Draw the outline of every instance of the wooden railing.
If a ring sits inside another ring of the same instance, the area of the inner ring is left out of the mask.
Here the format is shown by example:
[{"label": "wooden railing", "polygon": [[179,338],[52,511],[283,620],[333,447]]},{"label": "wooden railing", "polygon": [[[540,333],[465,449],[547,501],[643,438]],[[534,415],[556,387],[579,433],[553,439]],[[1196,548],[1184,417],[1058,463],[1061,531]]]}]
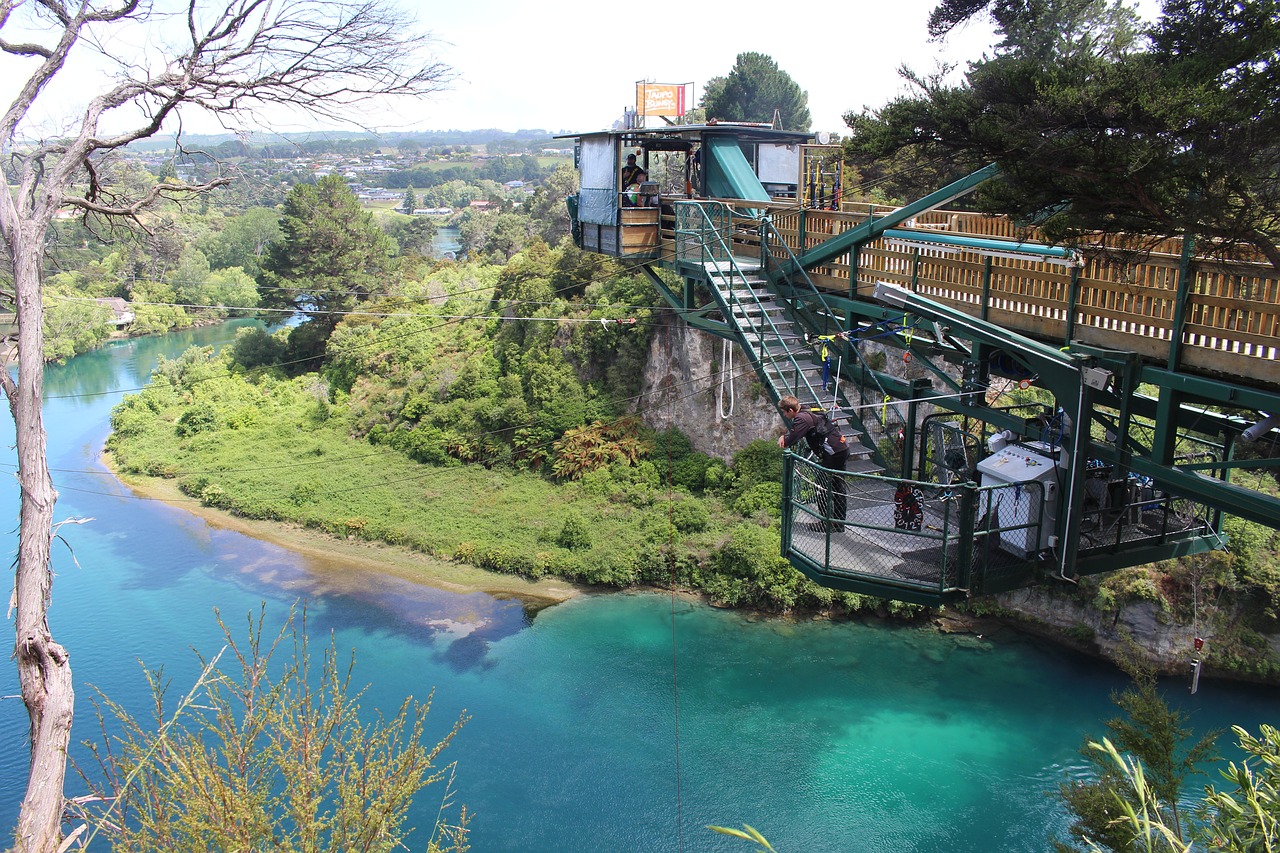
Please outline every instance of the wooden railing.
[{"label": "wooden railing", "polygon": [[[869,298],[876,281],[887,281],[1022,334],[1064,344],[1073,341],[1137,353],[1150,360],[1176,368],[1229,377],[1268,387],[1280,387],[1280,272],[1268,264],[1193,259],[1189,266],[1191,279],[1179,312],[1180,264],[1178,241],[1169,241],[1132,264],[1086,253],[1081,266],[1073,267],[1042,261],[994,257],[967,249],[935,248],[878,239],[864,247],[858,261],[856,293]],[[866,221],[870,214],[883,215],[889,208],[834,211],[806,210],[785,207],[771,211],[774,226],[798,255]],[[1005,218],[935,210],[906,223],[906,230],[1015,240],[1037,240]],[[808,273],[819,287],[850,294],[850,260],[846,254]]]}]

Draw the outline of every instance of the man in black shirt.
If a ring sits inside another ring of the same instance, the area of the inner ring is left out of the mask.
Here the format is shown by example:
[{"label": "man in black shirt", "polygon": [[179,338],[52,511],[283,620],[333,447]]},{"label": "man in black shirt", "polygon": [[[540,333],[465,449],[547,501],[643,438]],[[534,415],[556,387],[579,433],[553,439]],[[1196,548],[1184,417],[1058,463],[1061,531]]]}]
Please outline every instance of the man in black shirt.
[{"label": "man in black shirt", "polygon": [[[779,447],[786,449],[792,447],[803,438],[812,452],[819,457],[821,466],[834,472],[844,472],[849,455],[849,447],[846,439],[837,426],[830,421],[823,412],[802,410],[799,401],[796,397],[788,395],[779,400],[779,409],[783,417],[791,421],[791,429],[778,440]],[[831,496],[831,516],[834,520],[834,530],[843,530],[843,521],[846,517],[847,507],[845,480],[837,473],[831,473],[830,489],[824,491]]]}]

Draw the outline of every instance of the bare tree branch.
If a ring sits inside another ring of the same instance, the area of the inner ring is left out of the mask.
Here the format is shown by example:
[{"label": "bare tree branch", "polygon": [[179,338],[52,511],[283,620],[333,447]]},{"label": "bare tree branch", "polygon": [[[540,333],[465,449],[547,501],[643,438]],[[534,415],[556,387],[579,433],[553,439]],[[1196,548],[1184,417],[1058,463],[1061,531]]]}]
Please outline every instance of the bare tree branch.
[{"label": "bare tree branch", "polygon": [[126,203],[114,205],[96,202],[84,197],[69,195],[64,198],[64,204],[107,216],[132,218],[149,208],[160,198],[176,199],[189,196],[198,195],[216,188],[229,185],[233,182],[233,178],[223,176],[202,184],[164,183],[154,185],[141,196]]}]

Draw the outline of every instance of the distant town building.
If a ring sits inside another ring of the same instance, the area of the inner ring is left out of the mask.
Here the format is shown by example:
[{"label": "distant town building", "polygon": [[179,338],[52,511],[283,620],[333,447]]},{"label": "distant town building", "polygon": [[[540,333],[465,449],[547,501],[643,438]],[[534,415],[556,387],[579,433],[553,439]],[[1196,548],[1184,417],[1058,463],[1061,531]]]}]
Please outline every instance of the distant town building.
[{"label": "distant town building", "polygon": [[113,319],[109,321],[112,325],[123,326],[133,322],[135,318],[135,314],[125,299],[116,297],[99,298],[94,301],[98,304],[110,308],[113,314]]}]

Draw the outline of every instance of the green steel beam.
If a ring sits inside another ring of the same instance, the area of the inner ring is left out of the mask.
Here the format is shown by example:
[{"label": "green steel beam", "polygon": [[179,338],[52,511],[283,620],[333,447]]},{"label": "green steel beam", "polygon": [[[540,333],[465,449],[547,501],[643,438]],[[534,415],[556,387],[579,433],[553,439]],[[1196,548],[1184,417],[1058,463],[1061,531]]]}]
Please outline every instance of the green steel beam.
[{"label": "green steel beam", "polygon": [[1096,574],[1220,549],[1225,543],[1227,537],[1219,535],[1209,536],[1199,535],[1156,545],[1144,545],[1126,550],[1104,551],[1093,550],[1082,554],[1077,558],[1075,569],[1078,575]]},{"label": "green steel beam", "polygon": [[1246,460],[1238,459],[1200,463],[1178,464],[1177,469],[1185,471],[1245,469],[1266,468],[1280,468],[1280,458],[1268,458],[1264,459],[1250,459]]},{"label": "green steel beam", "polygon": [[716,336],[738,342],[738,336],[736,331],[722,321],[711,319],[707,314],[720,311],[719,306],[713,302],[697,308],[691,308],[687,303],[687,287],[678,293],[670,289],[664,280],[646,264],[640,267],[661,297],[676,311],[687,324]]},{"label": "green steel beam", "polygon": [[1004,252],[1019,255],[1029,255],[1066,261],[1075,259],[1074,253],[1069,249],[1034,243],[1025,243],[985,238],[968,237],[938,232],[891,229],[883,231],[883,237],[908,242],[933,244],[966,248],[984,252]]},{"label": "green steel beam", "polygon": [[1142,369],[1142,382],[1152,384],[1193,396],[1202,401],[1222,406],[1271,411],[1280,411],[1280,393],[1231,384],[1222,380],[1180,373],[1157,367],[1147,366]]},{"label": "green steel beam", "polygon": [[[1280,499],[1227,482],[1207,477],[1193,471],[1182,470],[1180,466],[1164,465],[1152,459],[1134,456],[1130,461],[1130,468],[1136,473],[1151,477],[1159,487],[1180,497],[1188,498],[1235,516],[1273,528],[1280,527]],[[1090,451],[1098,448],[1095,444]]]},{"label": "green steel beam", "polygon": [[[1052,347],[923,297],[895,285],[876,285],[877,300],[889,302],[911,313],[915,313],[950,327],[952,335],[976,342],[1004,348],[1015,347],[1020,357],[1025,357],[1034,371],[1042,376],[1051,375],[1058,384],[1068,379],[1078,381],[1082,359]],[[1063,391],[1058,388],[1049,389],[1062,396]],[[1077,387],[1072,381],[1070,390],[1074,393]]]},{"label": "green steel beam", "polygon": [[896,584],[889,580],[872,575],[848,575],[829,572],[822,566],[804,558],[796,553],[785,554],[793,566],[812,580],[822,586],[843,591],[934,607],[967,597],[966,591],[961,590],[939,591],[937,587],[926,589]]},{"label": "green steel beam", "polygon": [[[797,260],[802,269],[808,270],[829,262],[864,243],[877,239],[887,230],[899,225],[913,217],[950,202],[971,192],[982,183],[998,174],[1000,170],[996,164],[989,164],[976,172],[901,208],[879,219],[873,219],[827,241],[800,255]],[[851,273],[851,286],[857,276]]]}]

